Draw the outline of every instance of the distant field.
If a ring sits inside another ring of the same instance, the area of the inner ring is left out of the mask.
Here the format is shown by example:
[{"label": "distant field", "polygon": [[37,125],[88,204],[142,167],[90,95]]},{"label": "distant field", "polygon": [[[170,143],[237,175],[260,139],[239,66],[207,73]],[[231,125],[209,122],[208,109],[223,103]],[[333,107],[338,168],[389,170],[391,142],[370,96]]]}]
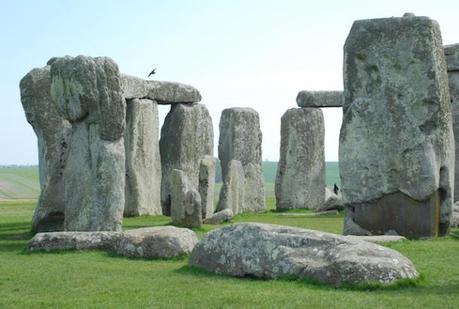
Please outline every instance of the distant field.
[{"label": "distant field", "polygon": [[[40,191],[39,185],[38,167],[36,166],[29,166],[25,167],[0,167],[0,200],[17,199],[37,199]],[[274,197],[274,186],[277,168],[277,162],[265,161],[263,164],[263,171],[266,184],[265,188],[266,196],[269,197]],[[326,175],[326,182],[328,187],[333,187],[334,182],[340,187],[340,183],[338,167],[338,162],[327,162]],[[218,184],[216,188],[217,193],[220,187]]]}]

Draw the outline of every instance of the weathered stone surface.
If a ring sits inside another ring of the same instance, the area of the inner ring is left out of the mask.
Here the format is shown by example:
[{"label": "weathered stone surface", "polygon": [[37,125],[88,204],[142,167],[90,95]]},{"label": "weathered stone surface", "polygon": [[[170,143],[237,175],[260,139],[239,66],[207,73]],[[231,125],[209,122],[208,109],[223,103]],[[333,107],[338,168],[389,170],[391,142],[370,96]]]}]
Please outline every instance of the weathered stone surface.
[{"label": "weathered stone surface", "polygon": [[244,171],[241,162],[237,160],[231,160],[229,163],[228,169],[226,173],[220,193],[217,209],[219,211],[227,209],[231,209],[233,214],[238,214],[243,212],[244,208],[245,197],[244,199],[246,189]]},{"label": "weathered stone surface", "polygon": [[70,122],[72,126],[69,152],[63,173],[65,198],[65,216],[64,229],[68,231],[99,231],[121,230],[121,224],[124,205],[125,177],[120,175],[125,175],[125,153],[123,137],[125,126],[126,104],[121,92],[119,71],[115,61],[104,57],[95,58],[80,56],[74,58],[73,57],[54,58],[51,64],[51,97],[61,116]]},{"label": "weathered stone surface", "polygon": [[220,224],[227,221],[231,220],[234,216],[233,211],[229,208],[225,208],[227,209],[224,209],[215,213],[209,217],[205,219],[204,219],[203,223],[206,224]]},{"label": "weathered stone surface", "polygon": [[155,215],[163,214],[160,199],[161,179],[161,163],[159,149],[159,126],[158,111],[156,102],[144,99],[135,99],[131,100],[127,100],[126,126],[124,141],[126,153],[126,183],[124,216]]},{"label": "weathered stone surface", "polygon": [[311,91],[303,90],[298,93],[296,100],[299,107],[313,107],[317,108],[322,107],[342,107],[344,99],[342,91]]},{"label": "weathered stone surface", "polygon": [[343,237],[348,240],[361,241],[366,241],[374,243],[378,243],[393,242],[402,241],[406,240],[406,238],[402,236],[392,235],[382,235],[368,236],[364,236],[349,235]]},{"label": "weathered stone surface", "polygon": [[201,198],[198,191],[194,189],[195,187],[186,174],[182,170],[173,169],[171,175],[171,218],[174,225],[177,225],[189,227],[200,227],[202,224],[202,213]]},{"label": "weathered stone surface", "polygon": [[276,209],[292,209],[303,208],[316,209],[323,205],[325,196],[325,171],[324,138],[325,130],[322,110],[315,108],[293,108],[286,111],[281,120],[281,136],[280,159],[278,163],[275,187],[276,203]]},{"label": "weathered stone surface", "polygon": [[30,240],[27,246],[27,251],[45,251],[49,252],[53,251],[74,250],[105,250],[109,251],[114,250],[117,242],[121,237],[122,233],[120,232],[104,232],[99,231],[95,232],[56,232],[38,233]]},{"label": "weathered stone surface", "polygon": [[170,258],[185,255],[190,253],[198,241],[196,234],[191,230],[184,228],[179,228],[171,226],[162,226],[160,227],[153,227],[130,230],[123,233],[122,236],[116,246],[116,252],[121,255],[130,257],[149,258]]},{"label": "weathered stone surface", "polygon": [[419,276],[410,260],[394,250],[366,241],[350,240],[338,235],[316,231],[275,225],[251,223],[243,223],[224,227],[210,232],[195,246],[191,255],[190,264],[204,269],[208,271],[240,277],[249,276],[260,278],[269,278],[291,277],[304,278],[336,286],[346,283],[358,284],[373,282],[388,284],[400,279],[413,279]]},{"label": "weathered stone surface", "polygon": [[214,157],[210,156],[205,156],[201,161],[199,169],[199,193],[201,197],[202,209],[202,217],[203,219],[211,216],[214,212],[214,190],[216,167],[216,161]]},{"label": "weathered stone surface", "polygon": [[140,78],[122,74],[121,77],[121,85],[125,99],[148,99],[153,100],[161,104],[188,103],[201,102],[201,96],[198,90],[191,86],[175,82],[144,80]]},{"label": "weathered stone surface", "polygon": [[212,120],[207,109],[204,105],[200,104],[187,105],[183,104],[174,104],[166,117],[161,130],[160,148],[162,172],[161,193],[161,201],[164,215],[170,215],[171,193],[171,188],[170,179],[172,170],[177,169],[182,170],[187,176],[193,186],[194,191],[199,189],[199,173],[201,160],[207,155],[213,156],[213,131]]},{"label": "weathered stone surface", "polygon": [[27,120],[33,128],[38,140],[39,166],[39,176],[41,192],[32,220],[32,230],[36,232],[59,231],[63,230],[64,226],[64,216],[65,210],[63,172],[67,160],[70,136],[70,123],[61,116],[52,101],[50,95],[51,78],[50,71],[50,66],[32,70],[20,81],[21,99]]},{"label": "weathered stone surface", "polygon": [[451,99],[451,104],[453,124],[453,128],[455,143],[455,173],[454,196],[454,201],[459,200],[459,44],[445,46],[444,51],[445,53],[448,71],[449,87]]},{"label": "weathered stone surface", "polygon": [[328,188],[326,186],[325,191],[325,201],[320,207],[315,210],[318,211],[322,211],[333,210],[335,209],[340,210],[344,209],[344,204],[342,200],[341,193],[339,191],[337,195]]},{"label": "weathered stone surface", "polygon": [[453,206],[452,218],[451,225],[453,227],[459,227],[459,202],[456,202]]},{"label": "weathered stone surface", "polygon": [[407,17],[355,21],[344,47],[344,92],[343,121],[340,134],[339,163],[343,198],[347,204],[348,219],[344,224],[352,222],[374,234],[383,234],[388,230],[395,230],[398,234],[410,237],[421,237],[443,235],[448,231],[451,213],[454,173],[454,149],[451,119],[451,108],[446,67],[438,24],[427,17]]},{"label": "weathered stone surface", "polygon": [[[262,211],[266,208],[264,194],[264,183],[261,164],[262,156],[261,143],[262,145],[262,134],[260,128],[259,114],[251,108],[229,108],[222,111],[219,127],[220,129],[219,145],[218,149],[222,170],[222,178],[226,180],[231,160],[237,160],[241,162],[244,171],[245,179],[245,187],[251,189],[244,192],[244,201],[239,212],[244,212],[248,211],[257,212]],[[239,213],[233,209],[234,214]]]}]

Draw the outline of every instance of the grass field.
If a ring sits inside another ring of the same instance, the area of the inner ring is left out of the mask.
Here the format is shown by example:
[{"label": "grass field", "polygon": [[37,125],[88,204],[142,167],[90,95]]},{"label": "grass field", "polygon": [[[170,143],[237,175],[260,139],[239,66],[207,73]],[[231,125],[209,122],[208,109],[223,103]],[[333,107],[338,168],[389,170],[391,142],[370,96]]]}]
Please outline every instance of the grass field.
[{"label": "grass field", "polygon": [[[38,198],[40,190],[39,184],[38,167],[36,166],[29,166],[25,167],[0,167],[0,200],[19,199],[34,199]],[[263,164],[263,171],[266,184],[266,196],[270,197],[274,196],[274,185],[276,176],[277,162],[265,161]],[[334,183],[340,185],[338,162],[326,162],[326,183],[328,187],[332,188]],[[216,195],[218,196],[220,186],[216,185]]]},{"label": "grass field", "polygon": [[[387,289],[366,290],[358,289],[337,289],[315,285],[301,281],[283,280],[270,281],[220,276],[202,272],[187,266],[187,259],[169,260],[135,260],[97,251],[54,253],[38,253],[28,254],[24,252],[25,245],[32,236],[29,231],[31,217],[35,203],[20,201],[2,201],[0,205],[0,308],[41,308],[45,307],[70,308],[225,308],[233,307],[244,308],[447,308],[457,308],[459,303],[459,268],[458,264],[459,240],[449,237],[431,240],[422,240],[393,243],[389,246],[401,252],[412,260],[424,278],[417,286],[404,286]],[[315,217],[292,217],[280,216],[275,212],[269,211],[263,214],[245,214],[236,217],[233,222],[266,222],[340,233],[342,229],[342,215]],[[124,220],[125,229],[167,224],[171,221],[167,216],[131,218]],[[213,227],[207,225],[196,231],[200,238]],[[274,208],[274,198],[269,198],[267,202],[270,208]]]}]

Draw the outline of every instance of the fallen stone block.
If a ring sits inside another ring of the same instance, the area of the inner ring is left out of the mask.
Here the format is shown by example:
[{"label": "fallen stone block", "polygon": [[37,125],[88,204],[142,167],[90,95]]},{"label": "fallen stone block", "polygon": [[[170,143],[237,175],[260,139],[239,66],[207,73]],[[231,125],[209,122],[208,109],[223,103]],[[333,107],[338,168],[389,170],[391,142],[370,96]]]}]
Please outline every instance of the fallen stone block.
[{"label": "fallen stone block", "polygon": [[204,219],[203,223],[206,224],[215,224],[213,225],[224,223],[222,222],[226,222],[232,219],[234,215],[233,216],[233,211],[229,208],[225,209],[224,209],[215,213],[209,217],[205,219]]}]

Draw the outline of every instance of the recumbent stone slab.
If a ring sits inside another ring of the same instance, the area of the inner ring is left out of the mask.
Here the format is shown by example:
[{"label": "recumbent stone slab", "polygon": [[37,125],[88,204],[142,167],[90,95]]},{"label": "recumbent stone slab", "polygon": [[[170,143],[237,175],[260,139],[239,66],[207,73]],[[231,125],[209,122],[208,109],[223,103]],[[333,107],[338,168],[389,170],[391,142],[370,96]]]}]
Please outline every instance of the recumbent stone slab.
[{"label": "recumbent stone slab", "polygon": [[409,237],[427,237],[447,234],[451,217],[454,171],[454,150],[450,100],[446,67],[439,26],[436,22],[426,17],[407,16],[403,18],[390,18],[355,21],[344,47],[344,92],[343,121],[340,135],[339,162],[343,199],[347,202],[345,228],[347,223],[355,224],[373,234],[383,234],[389,230],[395,230],[398,234]]},{"label": "recumbent stone slab", "polygon": [[276,209],[293,209],[302,208],[317,209],[323,205],[325,196],[325,167],[324,144],[324,136],[325,132],[323,115],[321,110],[317,108],[291,108],[281,117],[281,136],[280,159],[278,163],[275,187],[276,203]]},{"label": "recumbent stone slab", "polygon": [[194,247],[190,259],[190,264],[208,271],[240,277],[246,276],[269,279],[288,277],[302,278],[337,286],[347,283],[355,284],[374,283],[390,284],[399,279],[414,279],[419,276],[411,261],[396,251],[370,242],[347,239],[343,236],[317,231],[276,225],[253,223],[242,223],[224,227],[210,232]]},{"label": "recumbent stone slab", "polygon": [[311,91],[303,90],[298,93],[296,100],[299,107],[317,107],[315,108],[324,107],[342,107],[344,99],[342,91]]}]

